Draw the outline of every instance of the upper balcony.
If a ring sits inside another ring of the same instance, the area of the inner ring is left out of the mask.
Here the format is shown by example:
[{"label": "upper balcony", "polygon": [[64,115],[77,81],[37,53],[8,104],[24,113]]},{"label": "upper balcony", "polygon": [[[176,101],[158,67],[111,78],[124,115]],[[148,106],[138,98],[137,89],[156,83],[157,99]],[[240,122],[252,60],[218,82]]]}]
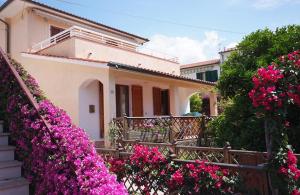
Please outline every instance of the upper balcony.
[{"label": "upper balcony", "polygon": [[71,27],[55,35],[32,46],[31,52],[36,53],[40,53],[52,55],[62,55],[68,57],[84,58],[89,59],[105,61],[110,61],[127,64],[140,67],[147,68],[160,71],[178,75],[180,74],[180,66],[178,62],[178,58],[172,57],[171,56],[147,49],[139,47],[140,45],[124,40],[80,27],[76,26]]}]

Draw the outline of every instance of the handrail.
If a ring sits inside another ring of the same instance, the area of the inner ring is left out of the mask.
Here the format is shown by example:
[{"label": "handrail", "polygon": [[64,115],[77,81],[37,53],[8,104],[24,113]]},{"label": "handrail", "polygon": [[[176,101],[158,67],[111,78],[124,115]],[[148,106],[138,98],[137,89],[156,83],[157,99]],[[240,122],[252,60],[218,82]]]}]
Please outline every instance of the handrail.
[{"label": "handrail", "polygon": [[[233,164],[225,163],[209,162],[204,162],[207,164],[219,166],[225,168],[223,167],[230,168],[236,168],[234,169],[241,168],[246,169],[261,170],[265,170],[266,172],[266,166],[265,168],[264,164],[260,165],[249,165]],[[186,160],[178,159],[174,159],[175,162],[182,163],[196,163],[195,160]]]},{"label": "handrail", "polygon": [[54,141],[53,140],[53,136],[51,130],[50,132],[51,126],[46,120],[45,120],[43,116],[40,115],[39,110],[39,106],[33,95],[30,91],[29,89],[15,68],[11,63],[7,56],[4,52],[2,48],[0,46],[0,57],[3,57],[4,60],[8,66],[10,70],[14,76],[18,84],[19,84],[25,95],[28,99],[32,105],[37,114],[41,120],[44,124],[50,136],[52,142],[56,144],[58,144]]}]

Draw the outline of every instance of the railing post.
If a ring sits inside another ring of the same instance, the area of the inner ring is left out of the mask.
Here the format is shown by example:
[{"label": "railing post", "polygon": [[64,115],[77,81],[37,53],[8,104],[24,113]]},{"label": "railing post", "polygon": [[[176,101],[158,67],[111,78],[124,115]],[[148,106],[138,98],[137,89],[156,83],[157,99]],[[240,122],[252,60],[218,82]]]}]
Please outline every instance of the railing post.
[{"label": "railing post", "polygon": [[173,140],[172,139],[172,132],[173,118],[172,113],[170,113],[169,122],[168,123],[169,129],[169,133],[168,138],[169,136],[169,142],[171,143],[175,141]]},{"label": "railing post", "polygon": [[223,148],[224,162],[225,163],[226,163],[230,164],[231,162],[230,153],[231,147],[229,142],[226,142],[224,147]]},{"label": "railing post", "polygon": [[[205,117],[203,114],[200,118],[199,133],[198,135],[197,146],[201,146],[202,144],[202,139],[204,136],[206,125]],[[205,141],[206,143],[206,140]]]},{"label": "railing post", "polygon": [[178,153],[177,151],[176,144],[177,143],[173,142],[170,148],[168,155],[171,160],[173,160],[177,157]]},{"label": "railing post", "polygon": [[122,124],[123,128],[123,138],[124,136],[127,140],[128,139],[128,135],[129,137],[128,132],[128,119],[126,115],[126,113],[124,113],[123,120],[123,126]]},{"label": "railing post", "polygon": [[124,150],[123,145],[122,147],[121,143],[119,143],[116,149],[115,159],[116,157],[117,159],[121,158],[121,152],[125,151]]}]

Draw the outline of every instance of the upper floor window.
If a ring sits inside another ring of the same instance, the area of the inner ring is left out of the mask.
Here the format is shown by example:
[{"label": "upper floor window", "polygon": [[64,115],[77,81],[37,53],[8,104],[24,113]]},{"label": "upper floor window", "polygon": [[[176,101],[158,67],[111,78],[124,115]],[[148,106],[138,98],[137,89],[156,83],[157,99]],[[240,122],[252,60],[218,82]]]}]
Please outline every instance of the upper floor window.
[{"label": "upper floor window", "polygon": [[204,72],[198,72],[200,73],[196,73],[196,79],[203,80],[204,80]]},{"label": "upper floor window", "polygon": [[196,79],[208,81],[212,82],[216,82],[218,79],[218,70],[212,70],[210,71],[200,72],[196,73]]},{"label": "upper floor window", "polygon": [[206,71],[205,74],[205,79],[206,81],[215,82],[218,80],[218,71],[217,70],[213,70],[211,71]]},{"label": "upper floor window", "polygon": [[50,37],[51,37],[65,30],[65,29],[59,27],[53,26],[51,24],[50,29]]}]

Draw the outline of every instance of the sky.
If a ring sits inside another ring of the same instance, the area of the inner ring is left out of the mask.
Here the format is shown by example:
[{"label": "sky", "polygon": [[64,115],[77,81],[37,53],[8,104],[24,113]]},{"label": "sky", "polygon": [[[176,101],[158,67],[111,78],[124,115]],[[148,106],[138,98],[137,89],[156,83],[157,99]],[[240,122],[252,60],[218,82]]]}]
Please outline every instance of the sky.
[{"label": "sky", "polygon": [[[244,36],[259,29],[268,28],[273,30],[279,27],[290,24],[300,24],[300,0],[183,0],[97,0],[38,0],[40,2],[89,19],[150,39],[151,40],[142,47],[175,56],[179,58],[180,63],[190,63],[217,58],[219,51],[225,48],[232,47],[242,40]],[[0,0],[1,5],[5,0]]]}]

